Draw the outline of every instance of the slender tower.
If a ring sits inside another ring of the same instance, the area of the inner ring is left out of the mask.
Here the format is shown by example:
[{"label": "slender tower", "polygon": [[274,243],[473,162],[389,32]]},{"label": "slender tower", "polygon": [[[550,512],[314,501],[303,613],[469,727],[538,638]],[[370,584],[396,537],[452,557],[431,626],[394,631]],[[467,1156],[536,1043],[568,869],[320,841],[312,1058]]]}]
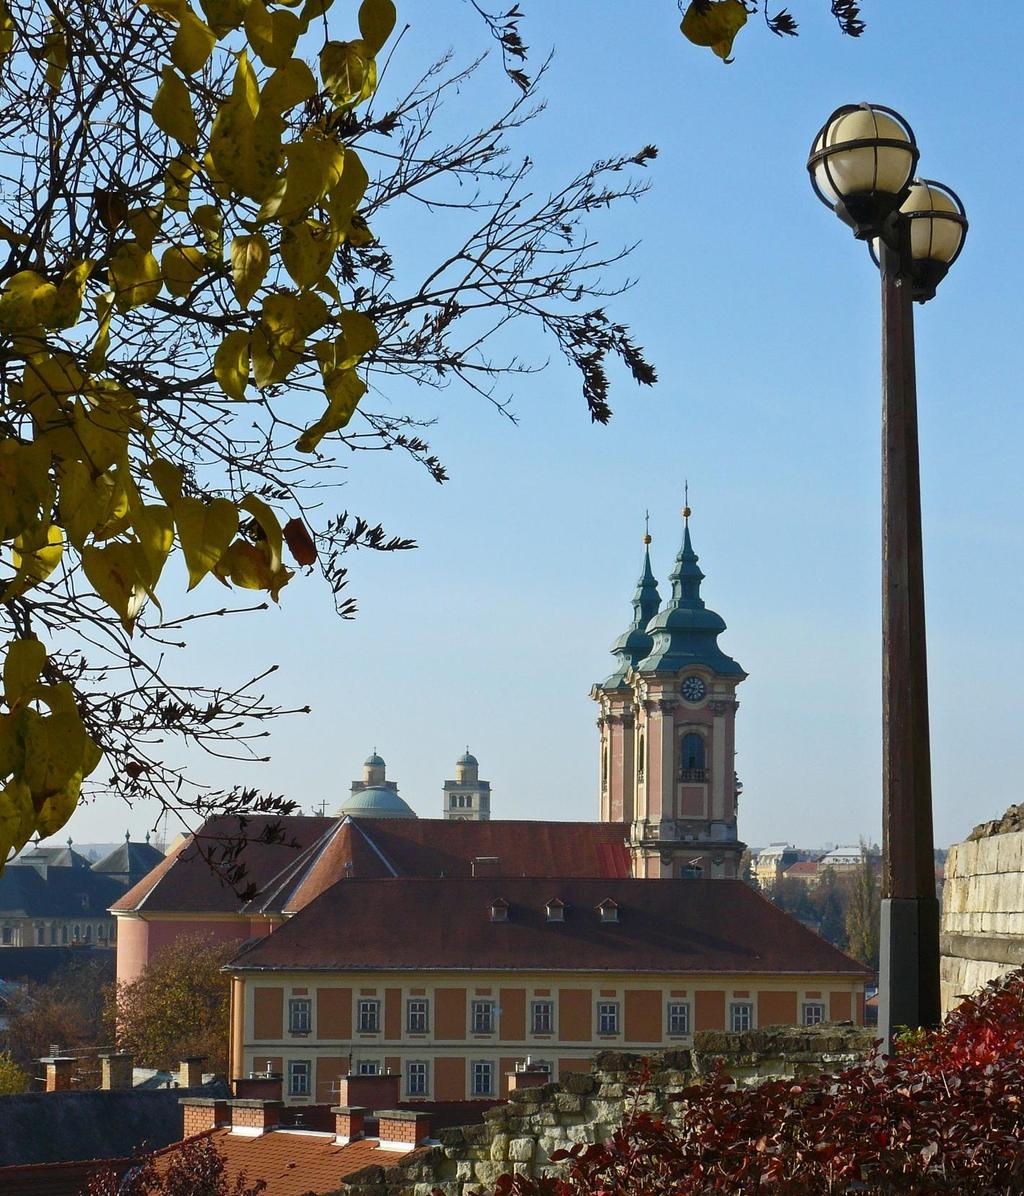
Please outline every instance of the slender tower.
[{"label": "slender tower", "polygon": [[660,608],[660,598],[650,559],[649,521],[645,519],[644,556],[642,569],[633,600],[634,617],[629,629],[613,643],[611,650],[617,661],[616,669],[606,680],[592,687],[591,695],[599,704],[598,726],[600,734],[600,816],[602,821],[632,823],[634,816],[635,780],[635,708],[633,690],[628,677],[636,664],[652,650],[652,640],[646,629]]}]

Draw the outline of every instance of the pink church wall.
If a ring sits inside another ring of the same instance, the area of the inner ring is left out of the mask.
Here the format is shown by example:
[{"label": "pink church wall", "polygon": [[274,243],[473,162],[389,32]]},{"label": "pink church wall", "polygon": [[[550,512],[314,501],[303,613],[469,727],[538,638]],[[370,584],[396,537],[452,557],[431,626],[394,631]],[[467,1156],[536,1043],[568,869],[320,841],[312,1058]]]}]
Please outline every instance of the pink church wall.
[{"label": "pink church wall", "polygon": [[220,920],[182,918],[150,921],[139,918],[119,918],[117,946],[117,983],[128,983],[138,977],[158,951],[170,945],[183,935],[201,935],[218,943],[241,942],[251,937],[269,932],[269,923],[251,924],[236,918]]}]

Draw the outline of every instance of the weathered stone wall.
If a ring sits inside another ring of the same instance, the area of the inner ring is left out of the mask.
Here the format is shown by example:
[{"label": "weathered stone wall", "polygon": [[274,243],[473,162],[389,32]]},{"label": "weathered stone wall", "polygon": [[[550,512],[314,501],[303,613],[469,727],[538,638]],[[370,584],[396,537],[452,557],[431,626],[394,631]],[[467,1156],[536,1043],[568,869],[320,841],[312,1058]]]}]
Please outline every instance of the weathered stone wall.
[{"label": "weathered stone wall", "polygon": [[941,932],[941,973],[943,1013],[955,1006],[963,995],[971,994],[988,982],[1024,963],[1024,809],[1013,806],[1003,819],[978,826],[967,840],[950,848],[946,863]]},{"label": "weathered stone wall", "polygon": [[669,1100],[670,1095],[711,1070],[716,1059],[723,1058],[731,1075],[740,1084],[754,1084],[770,1078],[798,1078],[828,1070],[839,1070],[868,1056],[873,1045],[872,1031],[843,1023],[810,1028],[772,1027],[746,1033],[698,1032],[692,1050],[658,1053],[649,1058],[651,1073],[644,1094],[637,1098],[636,1077],[643,1062],[642,1056],[608,1052],[597,1057],[590,1073],[563,1073],[560,1083],[514,1091],[508,1104],[487,1111],[483,1124],[439,1131],[439,1145],[423,1155],[387,1169],[373,1168],[347,1179],[344,1196],[430,1196],[436,1189],[448,1196],[472,1196],[489,1190],[497,1177],[506,1172],[535,1175],[549,1167],[551,1154],[574,1143],[606,1140],[634,1107],[655,1111],[671,1120],[678,1106]]}]

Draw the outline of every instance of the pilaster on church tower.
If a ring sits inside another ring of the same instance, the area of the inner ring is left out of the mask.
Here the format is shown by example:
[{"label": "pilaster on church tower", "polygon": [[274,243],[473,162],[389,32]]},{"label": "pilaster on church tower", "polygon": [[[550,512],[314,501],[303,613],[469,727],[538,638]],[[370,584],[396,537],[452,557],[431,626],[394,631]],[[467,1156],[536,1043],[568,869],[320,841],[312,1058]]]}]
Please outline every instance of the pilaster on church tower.
[{"label": "pilaster on church tower", "polygon": [[[683,541],[671,574],[672,596],[639,627],[637,623],[613,646],[620,668],[591,692],[601,707],[602,821],[623,822],[633,859],[633,875],[647,877],[737,877],[744,844],[738,840],[735,747],[736,686],[747,676],[742,667],[718,646],[718,636],[727,629],[723,619],[707,607],[701,595],[702,572],[691,542],[688,505],[684,510]],[[626,649],[639,647],[643,638],[651,646],[634,654]]]}]

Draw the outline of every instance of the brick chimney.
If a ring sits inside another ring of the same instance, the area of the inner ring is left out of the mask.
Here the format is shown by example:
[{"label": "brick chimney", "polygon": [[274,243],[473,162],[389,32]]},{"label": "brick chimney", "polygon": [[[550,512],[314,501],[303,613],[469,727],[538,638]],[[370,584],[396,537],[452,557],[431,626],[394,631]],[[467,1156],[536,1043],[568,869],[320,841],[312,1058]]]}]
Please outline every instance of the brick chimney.
[{"label": "brick chimney", "polygon": [[335,1116],[335,1123],[336,1143],[342,1146],[365,1137],[365,1123],[366,1115],[370,1112],[369,1108],[358,1106],[334,1106],[331,1111]]},{"label": "brick chimney", "polygon": [[182,1108],[183,1120],[183,1139],[209,1131],[219,1126],[229,1124],[231,1120],[228,1109],[228,1101],[223,1098],[184,1097],[179,1099],[179,1104]]},{"label": "brick chimney", "polygon": [[541,1087],[551,1082],[551,1076],[549,1070],[545,1067],[539,1067],[528,1060],[524,1064],[516,1064],[515,1069],[507,1074],[509,1093],[517,1090]]},{"label": "brick chimney", "polygon": [[102,1090],[129,1089],[133,1088],[133,1058],[131,1054],[126,1052],[100,1054],[101,1072],[101,1081],[100,1086]]},{"label": "brick chimney", "polygon": [[183,1088],[190,1088],[202,1086],[203,1065],[205,1061],[204,1055],[183,1058],[180,1063],[179,1076],[179,1086]]},{"label": "brick chimney", "polygon": [[431,1125],[431,1117],[429,1113],[410,1110],[385,1110],[376,1112],[379,1122],[379,1149],[402,1151],[410,1151],[430,1137]]},{"label": "brick chimney", "polygon": [[284,1106],[282,1100],[236,1099],[229,1102],[232,1133],[249,1136],[259,1136],[278,1127],[280,1120],[281,1111]]},{"label": "brick chimney", "polygon": [[381,1108],[393,1108],[399,1103],[401,1076],[397,1073],[388,1073],[369,1075],[349,1074],[339,1077],[338,1088],[338,1106],[366,1107],[371,1110]]},{"label": "brick chimney", "polygon": [[54,1056],[39,1060],[45,1065],[45,1091],[50,1092],[66,1091],[71,1088],[76,1059],[72,1057]]}]

